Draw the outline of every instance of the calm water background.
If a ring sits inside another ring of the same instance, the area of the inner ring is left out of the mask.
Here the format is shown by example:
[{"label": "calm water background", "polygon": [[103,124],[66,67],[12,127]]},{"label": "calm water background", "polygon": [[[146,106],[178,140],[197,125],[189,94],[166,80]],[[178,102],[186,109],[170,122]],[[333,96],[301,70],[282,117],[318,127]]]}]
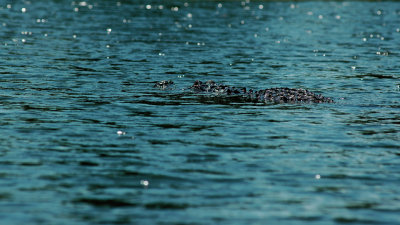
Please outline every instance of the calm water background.
[{"label": "calm water background", "polygon": [[[400,224],[400,49],[400,2],[331,2],[147,1],[105,1],[36,0],[32,1],[1,1],[0,9],[0,224],[277,224]],[[303,88],[335,98],[336,104],[256,104],[234,103],[198,96],[181,90],[195,81],[211,79],[236,86],[259,88],[282,86]],[[153,89],[153,81],[173,79],[177,88],[170,90]]]}]

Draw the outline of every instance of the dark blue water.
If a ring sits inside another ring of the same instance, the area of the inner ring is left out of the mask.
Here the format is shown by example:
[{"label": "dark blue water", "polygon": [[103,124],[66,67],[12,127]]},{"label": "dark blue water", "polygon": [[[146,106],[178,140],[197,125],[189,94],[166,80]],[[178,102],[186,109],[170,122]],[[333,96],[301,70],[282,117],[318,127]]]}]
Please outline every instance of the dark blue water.
[{"label": "dark blue water", "polygon": [[[0,224],[306,224],[400,224],[400,2],[364,2],[162,1],[101,1],[39,0],[35,1],[1,1],[0,9]],[[231,102],[213,97],[209,98],[182,90],[194,81],[210,79],[231,85],[258,89],[284,86],[307,89],[334,98],[335,104],[262,104]],[[177,88],[166,90],[153,88],[154,81],[173,79]]]}]

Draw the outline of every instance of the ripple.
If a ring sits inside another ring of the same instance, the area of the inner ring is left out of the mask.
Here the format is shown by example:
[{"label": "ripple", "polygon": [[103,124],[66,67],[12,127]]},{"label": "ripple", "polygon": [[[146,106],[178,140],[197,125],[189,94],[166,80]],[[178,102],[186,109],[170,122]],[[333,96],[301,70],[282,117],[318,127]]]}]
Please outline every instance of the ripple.
[{"label": "ripple", "polygon": [[146,203],[145,206],[147,209],[158,210],[181,210],[186,209],[191,206],[190,205],[186,203],[182,203],[166,202],[152,202],[150,203]]},{"label": "ripple", "polygon": [[135,207],[139,204],[132,203],[121,199],[111,199],[91,198],[77,198],[79,199],[74,199],[72,202],[76,204],[77,203],[83,203],[91,205],[97,207],[105,207],[109,208],[122,207]]}]

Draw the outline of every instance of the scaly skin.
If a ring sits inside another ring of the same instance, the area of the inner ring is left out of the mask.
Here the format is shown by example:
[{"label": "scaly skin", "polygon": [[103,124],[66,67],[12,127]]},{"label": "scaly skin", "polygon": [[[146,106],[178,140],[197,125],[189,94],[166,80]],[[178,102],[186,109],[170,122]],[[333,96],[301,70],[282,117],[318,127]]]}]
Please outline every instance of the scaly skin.
[{"label": "scaly skin", "polygon": [[[263,89],[255,91],[251,89],[241,88],[232,87],[227,85],[215,83],[215,82],[211,80],[206,82],[195,81],[193,85],[188,88],[194,92],[209,93],[213,93],[221,97],[225,96],[230,97],[228,96],[238,97],[244,101],[251,102],[263,102],[270,103],[268,102],[279,103],[333,103],[334,101],[330,98],[319,95],[304,89],[286,88],[273,88]],[[171,81],[159,81],[154,86],[164,89],[168,87],[174,83]]]}]

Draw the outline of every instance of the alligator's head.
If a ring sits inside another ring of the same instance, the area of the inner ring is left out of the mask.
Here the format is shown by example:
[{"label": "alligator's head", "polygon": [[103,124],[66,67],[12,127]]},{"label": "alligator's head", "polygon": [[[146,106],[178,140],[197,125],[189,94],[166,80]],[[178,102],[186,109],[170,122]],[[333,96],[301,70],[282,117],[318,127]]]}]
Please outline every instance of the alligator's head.
[{"label": "alligator's head", "polygon": [[162,89],[165,89],[173,85],[174,83],[173,81],[169,80],[164,80],[162,81],[157,82],[154,84],[154,88],[155,87]]}]

